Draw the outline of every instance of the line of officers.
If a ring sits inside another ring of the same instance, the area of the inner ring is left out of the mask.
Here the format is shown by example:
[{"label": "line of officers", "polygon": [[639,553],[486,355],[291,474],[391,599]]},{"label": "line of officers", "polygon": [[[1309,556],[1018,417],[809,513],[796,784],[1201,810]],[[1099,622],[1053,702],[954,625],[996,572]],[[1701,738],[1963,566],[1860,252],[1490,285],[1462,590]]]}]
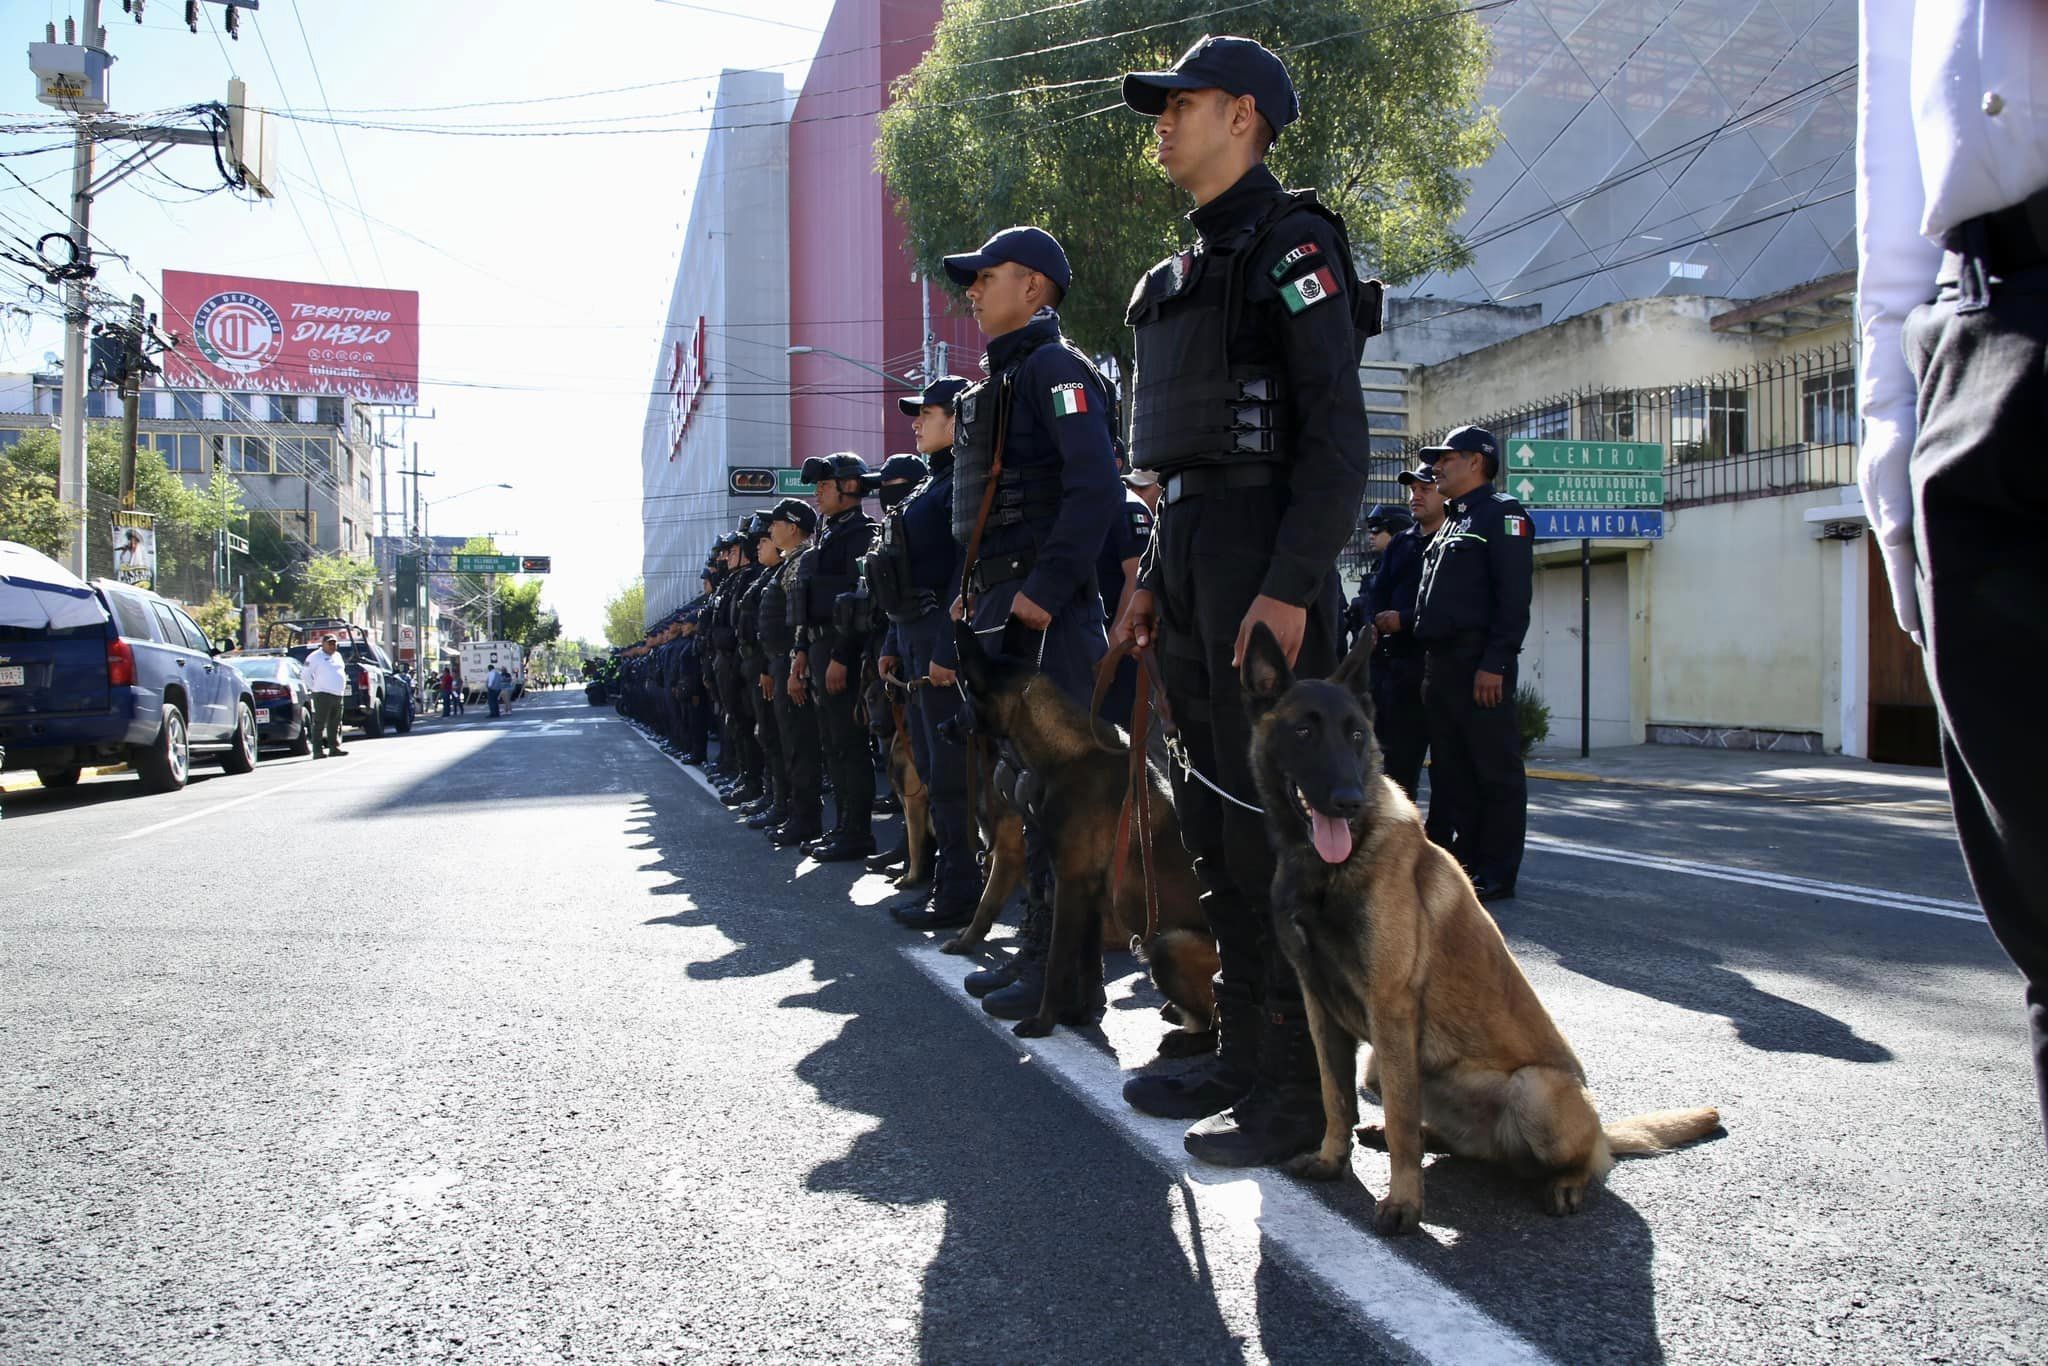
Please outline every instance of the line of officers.
[{"label": "line of officers", "polygon": [[[1058,310],[1076,280],[1062,245],[1037,227],[1010,228],[944,263],[988,341],[983,380],[941,379],[904,404],[919,451],[871,470],[849,453],[806,460],[816,506],[786,498],[721,540],[706,571],[705,592],[625,661],[626,708],[666,732],[684,757],[705,757],[714,725],[728,800],[749,803],[750,823],[825,860],[871,857],[874,780],[866,726],[902,721],[929,794],[938,855],[931,891],[892,913],[919,929],[964,923],[983,887],[957,716],[954,620],[965,621],[989,650],[1027,661],[1085,708],[1111,633],[1154,648],[1182,747],[1169,778],[1219,957],[1217,1050],[1185,1070],[1141,1072],[1126,1083],[1125,1100],[1147,1114],[1195,1120],[1184,1141],[1194,1157],[1229,1166],[1276,1164],[1315,1147],[1324,1128],[1317,1070],[1298,983],[1275,941],[1269,899],[1275,863],[1249,767],[1250,731],[1237,680],[1245,640],[1264,624],[1305,677],[1332,673],[1343,643],[1343,603],[1336,562],[1359,524],[1371,449],[1357,365],[1379,323],[1381,286],[1358,275],[1343,220],[1306,191],[1285,190],[1264,161],[1300,109],[1282,60],[1250,38],[1200,39],[1167,71],[1129,73],[1123,99],[1153,123],[1161,169],[1192,198],[1193,245],[1148,270],[1129,298],[1134,370],[1120,392],[1062,335]],[[1458,793],[1436,832],[1470,868],[1511,890],[1521,831],[1491,817],[1514,759],[1513,686],[1531,572],[1527,518],[1490,484],[1499,456],[1491,436],[1472,428],[1423,456],[1452,510],[1426,548],[1408,630],[1425,656],[1423,689],[1441,702],[1432,784]],[[1050,927],[1051,859],[1027,808],[1023,951],[966,982],[992,1014],[1017,1019],[1039,1007]],[[1120,397],[1130,400],[1132,475],[1122,470]],[[822,824],[822,785],[829,775],[837,818]],[[1519,593],[1522,626],[1495,617]],[[879,526],[861,508],[870,493],[885,509]],[[1100,1004],[1101,982],[1076,984]]]}]

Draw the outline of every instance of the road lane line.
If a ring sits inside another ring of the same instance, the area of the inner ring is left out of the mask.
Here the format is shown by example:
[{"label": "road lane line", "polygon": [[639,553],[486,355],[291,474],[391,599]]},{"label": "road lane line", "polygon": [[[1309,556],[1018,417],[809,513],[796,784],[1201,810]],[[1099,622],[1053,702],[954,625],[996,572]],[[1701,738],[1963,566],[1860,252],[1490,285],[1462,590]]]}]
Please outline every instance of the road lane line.
[{"label": "road lane line", "polygon": [[1192,1198],[1205,1222],[1230,1226],[1256,1247],[1262,1236],[1284,1249],[1291,1261],[1340,1303],[1350,1307],[1382,1337],[1396,1341],[1428,1362],[1540,1366],[1551,1359],[1461,1295],[1414,1266],[1374,1234],[1324,1204],[1294,1180],[1276,1171],[1213,1168],[1192,1161],[1181,1146],[1185,1122],[1153,1119],[1133,1111],[1121,1098],[1122,1072],[1097,1049],[1065,1028],[1039,1039],[1018,1039],[1005,1023],[985,1014],[959,987],[964,960],[941,954],[935,942],[900,950],[913,964],[1008,1045],[1027,1053],[1068,1090],[1154,1162],[1166,1169]]},{"label": "road lane line", "polygon": [[304,778],[230,800],[209,805],[203,809],[151,825],[118,837],[122,841],[135,839],[281,792],[315,781],[319,775],[310,775]]},{"label": "road lane line", "polygon": [[1633,851],[1530,834],[1526,841],[1529,847],[1567,856],[1689,875],[1946,918],[1984,923],[1984,917],[1974,903],[1938,898],[1732,866],[1644,854]]}]

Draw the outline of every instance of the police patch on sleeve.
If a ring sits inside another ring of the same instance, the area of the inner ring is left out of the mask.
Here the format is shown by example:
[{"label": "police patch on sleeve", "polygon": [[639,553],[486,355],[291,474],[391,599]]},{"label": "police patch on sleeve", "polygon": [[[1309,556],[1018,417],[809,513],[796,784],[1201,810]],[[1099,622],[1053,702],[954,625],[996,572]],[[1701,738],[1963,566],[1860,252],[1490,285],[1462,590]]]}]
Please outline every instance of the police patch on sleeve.
[{"label": "police patch on sleeve", "polygon": [[1297,246],[1282,256],[1269,272],[1271,280],[1278,283],[1288,270],[1299,262],[1307,258],[1320,255],[1320,247],[1313,241],[1307,241]]},{"label": "police patch on sleeve", "polygon": [[1152,531],[1153,519],[1150,510],[1141,503],[1127,504],[1131,530],[1135,537],[1141,540],[1148,539]]},{"label": "police patch on sleeve", "polygon": [[1054,413],[1058,418],[1088,413],[1089,406],[1085,385],[1079,382],[1071,382],[1052,386],[1051,396]]},{"label": "police patch on sleeve", "polygon": [[1513,514],[1504,516],[1502,525],[1504,534],[1510,537],[1529,537],[1531,533],[1531,524],[1527,517]]},{"label": "police patch on sleeve", "polygon": [[1327,267],[1319,267],[1312,272],[1282,287],[1279,294],[1291,314],[1297,315],[1341,292],[1338,283]]}]

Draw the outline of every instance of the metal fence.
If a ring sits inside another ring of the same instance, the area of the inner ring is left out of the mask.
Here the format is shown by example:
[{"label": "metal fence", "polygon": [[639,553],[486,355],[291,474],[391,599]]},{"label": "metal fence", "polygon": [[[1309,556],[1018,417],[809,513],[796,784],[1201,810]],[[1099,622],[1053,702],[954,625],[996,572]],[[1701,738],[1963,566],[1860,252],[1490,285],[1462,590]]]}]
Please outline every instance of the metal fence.
[{"label": "metal fence", "polygon": [[[1848,485],[1854,483],[1858,424],[1856,400],[1856,347],[1843,342],[1674,385],[1628,389],[1592,388],[1565,393],[1472,420],[1492,431],[1505,444],[1516,438],[1656,443],[1665,449],[1666,508],[1724,503]],[[1408,452],[1442,439],[1442,430],[1415,437]],[[1375,461],[1374,488],[1390,482],[1399,465],[1382,472]]]}]

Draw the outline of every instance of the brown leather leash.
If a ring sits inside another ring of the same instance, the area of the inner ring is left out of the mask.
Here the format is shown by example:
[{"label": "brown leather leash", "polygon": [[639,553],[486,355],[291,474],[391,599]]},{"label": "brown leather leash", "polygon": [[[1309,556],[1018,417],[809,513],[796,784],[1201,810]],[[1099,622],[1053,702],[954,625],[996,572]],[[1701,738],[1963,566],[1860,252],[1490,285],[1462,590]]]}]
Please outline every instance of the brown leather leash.
[{"label": "brown leather leash", "polygon": [[[998,487],[1006,442],[1011,400],[1010,376],[1006,373],[998,379],[996,426],[991,463],[986,479],[984,492],[963,561],[960,595],[962,607],[961,621],[971,629],[974,612],[974,597],[970,585],[978,565],[979,552]],[[981,752],[981,745],[969,743],[964,756],[964,775],[968,791],[977,795]]]},{"label": "brown leather leash", "polygon": [[[1164,733],[1170,740],[1178,734],[1154,652],[1149,645],[1140,645],[1131,637],[1112,647],[1098,663],[1089,715],[1096,718],[1123,659],[1136,658],[1138,678],[1133,700],[1125,794],[1119,811],[1111,875],[1111,906],[1118,903],[1130,845],[1134,805],[1142,828],[1139,840],[1140,861],[1146,906],[1144,942],[1149,943],[1158,931],[1160,911],[1153,850],[1152,789],[1150,781],[1147,744],[1155,710]],[[1098,748],[1114,753],[1114,749],[1097,738]]]}]

